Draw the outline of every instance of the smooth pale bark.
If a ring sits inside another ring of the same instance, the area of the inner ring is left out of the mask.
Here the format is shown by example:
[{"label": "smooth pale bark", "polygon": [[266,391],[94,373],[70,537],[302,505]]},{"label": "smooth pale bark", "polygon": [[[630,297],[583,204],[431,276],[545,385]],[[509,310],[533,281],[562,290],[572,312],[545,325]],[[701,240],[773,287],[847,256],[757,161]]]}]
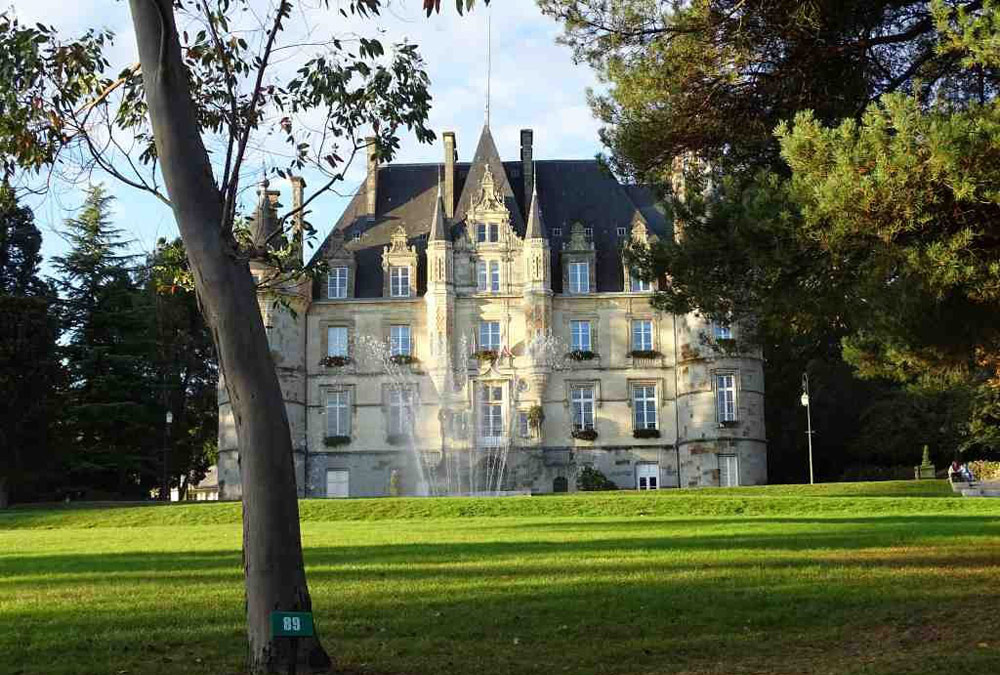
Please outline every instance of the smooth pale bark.
[{"label": "smooth pale bark", "polygon": [[[290,431],[278,381],[259,312],[253,280],[247,263],[239,258],[233,237],[222,228],[223,204],[196,121],[195,113],[183,71],[171,0],[130,0],[147,102],[162,174],[189,260],[203,314],[211,328],[233,410],[239,442],[243,509],[243,541],[250,673],[287,672],[291,640],[270,638],[269,617],[272,611],[311,611],[311,603],[304,572]],[[317,639],[300,639],[297,650],[298,670],[327,670],[331,661]]]}]

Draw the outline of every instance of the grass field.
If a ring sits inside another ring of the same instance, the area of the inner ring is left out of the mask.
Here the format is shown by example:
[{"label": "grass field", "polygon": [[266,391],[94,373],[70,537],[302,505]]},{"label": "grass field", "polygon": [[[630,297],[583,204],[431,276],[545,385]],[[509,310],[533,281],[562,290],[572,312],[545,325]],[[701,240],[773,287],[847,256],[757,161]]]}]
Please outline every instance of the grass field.
[{"label": "grass field", "polygon": [[[943,482],[926,481],[489,499],[396,499],[302,502],[303,534],[317,625],[331,654],[347,672],[428,674],[557,673],[979,673],[1000,674],[1000,499],[957,499]],[[0,514],[0,673],[77,674],[238,673],[243,656],[239,506],[232,503],[162,506],[16,508]]]}]

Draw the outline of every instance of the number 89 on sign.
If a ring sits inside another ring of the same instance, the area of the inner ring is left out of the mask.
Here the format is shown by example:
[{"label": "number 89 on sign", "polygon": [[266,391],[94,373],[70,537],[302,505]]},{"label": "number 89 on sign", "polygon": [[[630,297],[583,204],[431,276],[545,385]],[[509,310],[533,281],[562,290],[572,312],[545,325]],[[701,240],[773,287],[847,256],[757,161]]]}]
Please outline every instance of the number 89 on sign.
[{"label": "number 89 on sign", "polygon": [[271,627],[272,637],[305,637],[314,635],[314,631],[312,614],[307,612],[273,612],[271,615]]}]

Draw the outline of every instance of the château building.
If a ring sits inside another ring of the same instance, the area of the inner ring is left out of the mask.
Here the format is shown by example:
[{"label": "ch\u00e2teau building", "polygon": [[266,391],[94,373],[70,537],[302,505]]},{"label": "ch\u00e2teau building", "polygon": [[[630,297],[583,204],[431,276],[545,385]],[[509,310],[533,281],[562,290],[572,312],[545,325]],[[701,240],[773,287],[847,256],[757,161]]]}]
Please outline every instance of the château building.
[{"label": "ch\u00e2teau building", "polygon": [[[370,147],[366,180],[311,261],[318,278],[260,291],[260,303],[290,422],[300,495],[310,497],[572,491],[582,470],[595,467],[622,489],[762,484],[767,479],[762,364],[759,349],[742,341],[738,326],[714,325],[696,315],[672,316],[651,306],[653,292],[665,279],[645,280],[629,272],[621,251],[629,240],[645,246],[673,232],[649,190],[620,183],[593,160],[535,160],[532,130],[522,130],[520,160],[502,162],[487,124],[483,129],[471,163],[459,162],[455,134],[443,133],[443,163],[380,165]],[[219,489],[224,500],[240,496],[237,439],[224,386],[220,386]],[[263,189],[253,226],[261,242],[275,227],[276,192]],[[293,206],[302,203],[303,182],[293,178]],[[265,262],[251,263],[256,275],[267,275]]]}]

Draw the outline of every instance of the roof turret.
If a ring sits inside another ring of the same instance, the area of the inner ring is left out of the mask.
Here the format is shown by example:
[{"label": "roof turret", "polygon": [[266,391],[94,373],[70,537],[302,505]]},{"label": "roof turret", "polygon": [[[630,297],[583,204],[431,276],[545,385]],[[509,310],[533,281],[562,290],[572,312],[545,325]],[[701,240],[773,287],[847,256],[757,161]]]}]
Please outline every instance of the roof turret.
[{"label": "roof turret", "polygon": [[544,224],[542,220],[537,191],[537,179],[533,181],[531,197],[525,236],[525,240],[532,239],[547,239],[547,235]]}]

